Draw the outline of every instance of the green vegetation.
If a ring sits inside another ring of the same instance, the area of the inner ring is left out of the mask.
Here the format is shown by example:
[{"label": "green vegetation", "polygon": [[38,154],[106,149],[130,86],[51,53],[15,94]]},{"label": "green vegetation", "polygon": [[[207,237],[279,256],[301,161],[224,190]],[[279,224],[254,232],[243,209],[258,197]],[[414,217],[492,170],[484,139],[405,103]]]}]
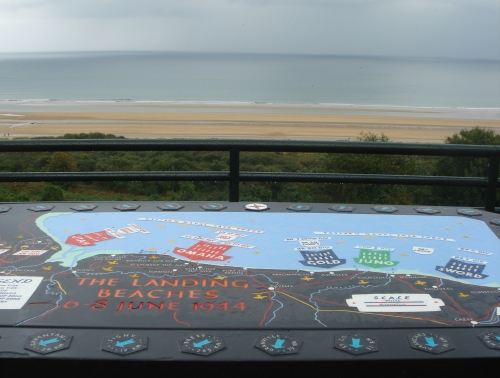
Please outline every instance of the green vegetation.
[{"label": "green vegetation", "polygon": [[[435,163],[433,173],[434,175],[453,176],[476,177],[483,177],[487,176],[488,163],[486,158],[456,157],[439,157]],[[437,203],[444,205],[465,206],[482,206],[484,203],[484,189],[480,188],[454,188],[434,187],[430,193]],[[471,130],[463,130],[446,139],[444,143],[453,144],[492,145],[500,145],[500,136],[489,130],[485,130],[477,127]]]},{"label": "green vegetation", "polygon": [[[240,158],[240,171],[281,172],[314,172],[380,174],[458,176],[486,176],[487,164],[485,159],[461,157],[423,157],[419,156],[303,153],[242,152]],[[484,198],[484,189],[471,188],[385,185],[241,182],[240,187],[240,200],[245,201],[315,202],[338,203],[368,203],[482,206]],[[0,153],[0,172],[88,172],[125,171],[227,171],[229,166],[229,152],[131,152],[125,151],[77,152]],[[56,183],[0,183],[0,202],[33,201],[163,200],[229,200],[228,182],[82,182]],[[489,130],[475,128],[471,130],[464,130],[446,139],[445,143],[464,144],[500,145],[500,136]],[[66,134],[60,139],[89,139],[122,138],[111,134],[92,133],[88,134]],[[358,141],[391,143],[388,136],[362,132]]]},{"label": "green vegetation", "polygon": [[[392,155],[350,154],[331,154],[325,158],[324,166],[330,172],[341,173],[374,174],[415,175],[427,175],[430,163],[428,158],[418,156]],[[427,188],[417,188],[413,186],[393,185],[353,184],[338,184],[331,186],[330,192],[334,198],[342,198],[342,202],[351,203],[392,203],[407,204],[422,203],[427,193]],[[383,134],[379,136],[372,133],[363,133],[357,140],[364,142],[389,142],[389,138]]]}]

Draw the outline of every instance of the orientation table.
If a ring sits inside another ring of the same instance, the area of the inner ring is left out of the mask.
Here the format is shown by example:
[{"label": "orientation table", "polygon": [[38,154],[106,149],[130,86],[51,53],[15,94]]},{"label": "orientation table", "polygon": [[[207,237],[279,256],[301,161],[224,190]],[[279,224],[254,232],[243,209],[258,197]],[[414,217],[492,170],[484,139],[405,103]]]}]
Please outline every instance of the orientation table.
[{"label": "orientation table", "polygon": [[4,203],[0,205],[0,358],[15,364],[34,363],[57,364],[70,361],[122,363],[120,361],[184,363],[217,362],[266,363],[271,361],[293,363],[393,362],[403,364],[424,360],[451,363],[468,358],[485,364],[500,358],[500,215],[469,208],[343,204],[216,202],[137,202],[53,203]]}]

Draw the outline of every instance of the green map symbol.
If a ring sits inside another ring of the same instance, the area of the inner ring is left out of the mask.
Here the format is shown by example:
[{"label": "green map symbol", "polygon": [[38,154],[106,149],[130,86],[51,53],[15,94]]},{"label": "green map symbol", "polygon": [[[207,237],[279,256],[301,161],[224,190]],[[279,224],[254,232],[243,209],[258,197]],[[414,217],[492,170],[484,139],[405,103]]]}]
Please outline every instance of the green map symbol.
[{"label": "green map symbol", "polygon": [[358,258],[353,258],[354,261],[359,264],[374,268],[392,267],[397,265],[400,262],[396,261],[392,261],[390,255],[390,251],[378,251],[362,249],[361,248],[360,253]]}]

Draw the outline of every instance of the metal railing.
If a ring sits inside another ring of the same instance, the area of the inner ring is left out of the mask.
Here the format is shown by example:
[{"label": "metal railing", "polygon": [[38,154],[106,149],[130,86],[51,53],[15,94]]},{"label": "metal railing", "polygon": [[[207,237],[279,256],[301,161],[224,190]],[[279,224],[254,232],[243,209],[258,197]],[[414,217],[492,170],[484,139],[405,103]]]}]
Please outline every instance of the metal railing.
[{"label": "metal railing", "polygon": [[[214,139],[209,140],[191,139],[84,139],[80,140],[61,139],[40,140],[20,140],[0,141],[0,152],[75,151],[228,151],[230,156],[229,171],[199,171],[111,172],[0,172],[0,182],[79,181],[229,181],[229,201],[239,202],[239,183],[245,181],[335,183],[386,184],[480,187],[486,189],[484,207],[488,211],[494,211],[499,180],[500,146],[492,146],[437,144],[384,143],[368,142],[324,142],[316,141],[236,140]],[[261,152],[294,152],[376,154],[474,157],[488,158],[488,177],[419,176],[372,174],[298,173],[280,172],[241,172],[239,160],[242,151]]]}]

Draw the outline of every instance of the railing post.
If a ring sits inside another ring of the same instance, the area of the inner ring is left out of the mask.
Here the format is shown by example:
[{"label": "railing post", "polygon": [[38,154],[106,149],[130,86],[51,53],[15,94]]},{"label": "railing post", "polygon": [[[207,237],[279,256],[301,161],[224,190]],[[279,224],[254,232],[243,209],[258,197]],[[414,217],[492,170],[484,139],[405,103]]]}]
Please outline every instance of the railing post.
[{"label": "railing post", "polygon": [[499,160],[500,160],[498,156],[491,156],[489,160],[488,169],[488,183],[485,195],[485,210],[487,211],[494,212],[495,210],[496,196],[498,183],[499,169]]},{"label": "railing post", "polygon": [[239,163],[240,151],[236,149],[230,149],[229,176],[229,197],[230,202],[239,202]]}]

